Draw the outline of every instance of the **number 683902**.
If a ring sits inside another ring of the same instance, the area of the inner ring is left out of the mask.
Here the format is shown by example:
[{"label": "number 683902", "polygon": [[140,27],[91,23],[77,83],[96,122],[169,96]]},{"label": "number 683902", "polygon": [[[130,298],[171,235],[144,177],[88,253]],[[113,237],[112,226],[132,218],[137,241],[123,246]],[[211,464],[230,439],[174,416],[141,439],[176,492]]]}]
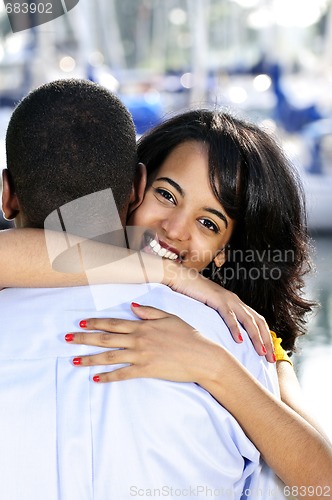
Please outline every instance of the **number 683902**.
[{"label": "number 683902", "polygon": [[17,2],[13,3],[8,2],[5,6],[7,14],[37,14],[35,13],[42,14],[52,14],[52,3],[29,3],[26,2],[22,3]]},{"label": "number 683902", "polygon": [[314,498],[321,497],[331,497],[331,486],[292,486],[294,487],[284,486],[284,493],[285,497],[316,497]]}]

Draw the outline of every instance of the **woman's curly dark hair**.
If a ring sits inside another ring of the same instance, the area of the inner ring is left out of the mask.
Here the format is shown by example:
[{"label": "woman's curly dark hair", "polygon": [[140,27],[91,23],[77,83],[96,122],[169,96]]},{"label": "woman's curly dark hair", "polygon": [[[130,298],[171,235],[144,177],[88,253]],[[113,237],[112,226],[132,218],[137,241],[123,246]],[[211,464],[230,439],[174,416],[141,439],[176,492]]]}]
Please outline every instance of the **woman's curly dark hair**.
[{"label": "woman's curly dark hair", "polygon": [[269,326],[281,339],[284,350],[293,351],[296,338],[304,332],[306,317],[315,304],[302,297],[304,284],[303,277],[311,269],[310,254],[310,241],[307,231],[305,206],[303,191],[297,172],[290,164],[274,139],[259,127],[223,112],[200,109],[183,113],[164,122],[144,135],[138,142],[138,160],[146,165],[149,178],[154,177],[161,164],[175,147],[186,141],[200,141],[209,147],[209,177],[214,194],[223,206],[229,217],[235,221],[235,228],[226,249],[226,262],[218,271],[212,263],[203,271],[204,275],[235,293],[248,305],[264,316]]}]

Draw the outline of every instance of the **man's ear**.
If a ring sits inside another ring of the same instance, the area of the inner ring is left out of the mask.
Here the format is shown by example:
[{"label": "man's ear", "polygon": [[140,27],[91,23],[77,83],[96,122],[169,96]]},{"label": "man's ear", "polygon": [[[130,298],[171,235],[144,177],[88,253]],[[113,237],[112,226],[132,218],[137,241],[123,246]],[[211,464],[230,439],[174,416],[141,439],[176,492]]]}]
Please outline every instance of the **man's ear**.
[{"label": "man's ear", "polygon": [[146,167],[143,163],[139,163],[136,168],[136,172],[132,189],[130,199],[128,210],[128,216],[130,216],[133,211],[141,204],[143,200],[147,182],[147,174]]},{"label": "man's ear", "polygon": [[223,267],[222,266],[226,261],[226,257],[225,250],[223,249],[219,251],[219,252],[213,260],[217,268]]},{"label": "man's ear", "polygon": [[15,219],[20,211],[19,203],[17,196],[15,192],[14,184],[10,173],[8,169],[4,169],[2,173],[2,184],[3,182],[2,191],[2,209],[4,216],[5,220],[11,220]]}]

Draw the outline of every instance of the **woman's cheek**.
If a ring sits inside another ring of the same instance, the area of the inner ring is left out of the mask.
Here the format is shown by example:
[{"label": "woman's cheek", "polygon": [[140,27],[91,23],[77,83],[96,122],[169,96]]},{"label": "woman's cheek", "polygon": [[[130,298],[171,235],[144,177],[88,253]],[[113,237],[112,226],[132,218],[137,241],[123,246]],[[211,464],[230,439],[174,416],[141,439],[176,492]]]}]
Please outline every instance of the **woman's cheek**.
[{"label": "woman's cheek", "polygon": [[192,242],[192,249],[188,258],[187,262],[184,263],[185,266],[191,268],[198,270],[196,271],[201,271],[208,265],[210,261],[208,258],[208,254],[210,253],[206,248],[202,250],[202,249],[197,246]]}]

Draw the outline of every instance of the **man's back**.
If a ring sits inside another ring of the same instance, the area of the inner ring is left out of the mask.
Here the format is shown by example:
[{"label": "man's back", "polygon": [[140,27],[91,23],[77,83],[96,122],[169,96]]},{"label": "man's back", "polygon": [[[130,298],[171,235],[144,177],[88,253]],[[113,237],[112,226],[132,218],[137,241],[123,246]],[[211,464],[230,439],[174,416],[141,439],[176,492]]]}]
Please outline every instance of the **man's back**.
[{"label": "man's back", "polygon": [[[252,492],[254,488],[275,488],[274,480],[260,476],[259,454],[232,416],[205,391],[195,384],[175,383],[157,380],[140,379],[110,384],[93,384],[91,378],[101,367],[76,369],[71,362],[73,356],[98,351],[90,347],[65,344],[64,334],[77,329],[79,320],[87,317],[106,316],[134,319],[128,304],[96,312],[91,289],[105,297],[115,296],[118,304],[130,295],[133,301],[142,294],[142,285],[105,285],[90,288],[18,290],[10,289],[1,292],[0,313],[2,320],[0,343],[0,448],[1,491],[7,500],[79,500],[92,499],[99,500],[159,497],[178,498],[240,498],[243,491]],[[217,314],[203,305],[175,293],[161,285],[156,285],[151,292],[140,297],[139,301],[179,315],[208,337],[224,345],[272,392],[276,392],[274,368],[256,354],[250,343],[236,344]]]}]

